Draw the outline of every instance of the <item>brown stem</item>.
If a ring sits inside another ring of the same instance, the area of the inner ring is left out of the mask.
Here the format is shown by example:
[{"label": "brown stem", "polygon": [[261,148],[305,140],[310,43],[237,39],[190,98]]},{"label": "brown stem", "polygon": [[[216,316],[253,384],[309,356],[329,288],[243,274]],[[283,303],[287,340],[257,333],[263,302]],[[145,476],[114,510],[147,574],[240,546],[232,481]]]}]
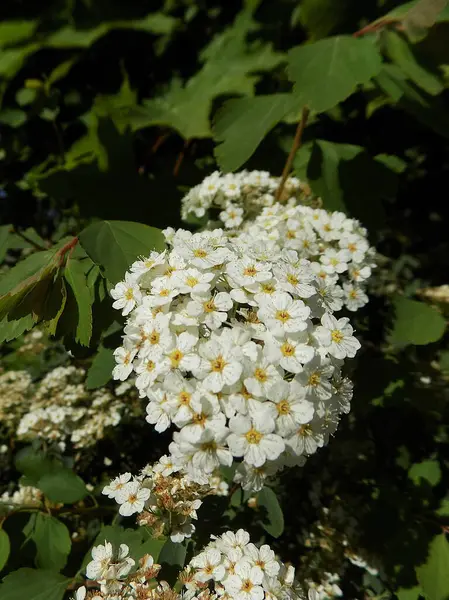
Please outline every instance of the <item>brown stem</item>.
[{"label": "brown stem", "polygon": [[275,196],[275,201],[280,201],[284,188],[287,179],[291,170],[292,164],[296,153],[302,144],[302,137],[310,111],[308,107],[304,106],[302,110],[301,120],[299,121],[291,149],[283,170],[280,183]]},{"label": "brown stem", "polygon": [[59,258],[59,266],[62,266],[63,263],[66,255],[69,251],[72,252],[74,248],[77,244],[79,240],[79,238],[78,237],[74,237],[61,248],[58,250],[57,255]]},{"label": "brown stem", "polygon": [[192,140],[188,139],[184,141],[184,146],[182,150],[178,156],[173,170],[173,176],[177,176],[182,163],[186,152]]},{"label": "brown stem", "polygon": [[367,34],[375,32],[381,29],[390,25],[395,25],[397,29],[401,29],[402,25],[399,20],[395,19],[385,19],[387,18],[371,23],[370,23],[354,33],[353,32],[353,37],[360,37]]}]

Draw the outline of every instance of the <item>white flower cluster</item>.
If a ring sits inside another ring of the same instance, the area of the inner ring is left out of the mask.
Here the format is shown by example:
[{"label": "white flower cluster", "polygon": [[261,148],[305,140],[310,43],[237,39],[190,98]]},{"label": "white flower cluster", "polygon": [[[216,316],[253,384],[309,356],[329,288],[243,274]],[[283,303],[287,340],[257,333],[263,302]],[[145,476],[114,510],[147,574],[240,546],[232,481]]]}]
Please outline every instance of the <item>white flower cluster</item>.
[{"label": "white flower cluster", "polygon": [[[275,199],[275,194],[280,182],[279,177],[273,177],[268,171],[243,171],[237,173],[222,174],[218,170],[208,176],[198,185],[191,189],[181,202],[181,215],[183,220],[188,222],[192,216],[200,219],[206,216],[213,221],[217,221],[217,226],[222,226],[228,229],[238,229],[243,222],[259,214],[263,207],[273,206]],[[310,200],[312,196],[309,186],[295,177],[288,178],[284,187],[284,199],[293,198],[300,201]]]},{"label": "white flower cluster", "polygon": [[[229,531],[218,537],[212,536],[212,540],[203,551],[194,557],[186,568],[179,574],[178,583],[172,588],[164,581],[155,581],[161,566],[156,564],[150,555],[146,555],[141,559],[138,569],[133,572],[135,561],[129,557],[129,547],[122,543],[117,552],[109,542],[96,546],[92,550],[92,561],[87,565],[86,574],[89,579],[97,581],[101,591],[91,592],[89,596],[92,600],[123,600],[139,598],[150,600],[190,600],[195,597],[201,600],[217,600],[222,597],[231,600],[295,600],[304,597],[303,591],[294,579],[295,571],[293,567],[288,567],[278,560],[268,545],[263,545],[258,549],[250,540],[249,534],[241,529],[234,533]],[[76,600],[86,600],[86,588],[83,586],[76,591]]]},{"label": "white flower cluster", "polygon": [[26,411],[28,407],[28,403],[25,398],[32,386],[32,379],[29,373],[23,370],[8,370],[0,374],[0,420],[1,426],[8,430],[15,430],[20,419]]},{"label": "white flower cluster", "polygon": [[271,242],[273,253],[283,249],[295,250],[301,258],[309,260],[313,271],[319,279],[323,288],[332,288],[334,295],[338,295],[339,310],[344,305],[349,311],[355,311],[369,302],[364,288],[374,266],[375,249],[370,247],[367,238],[367,232],[357,220],[349,218],[341,212],[329,212],[323,209],[300,205],[290,201],[286,205],[278,203],[270,207],[262,209],[261,213],[253,220],[245,223],[238,235],[238,242],[245,248],[251,246],[257,241],[265,240]]},{"label": "white flower cluster", "polygon": [[[68,440],[76,448],[85,448],[91,446],[104,436],[107,429],[118,425],[122,418],[124,412],[140,414],[139,403],[132,400],[133,392],[132,387],[126,403],[118,397],[120,391],[118,386],[114,393],[108,389],[88,390],[85,385],[86,370],[73,366],[55,368],[36,384],[32,384],[30,377],[22,376],[23,372],[18,372],[23,379],[20,385],[16,380],[12,389],[21,388],[21,408],[23,415],[18,423],[16,434],[20,440],[30,440],[38,438],[56,442],[63,451]],[[14,372],[9,371],[9,379]]]},{"label": "white flower cluster", "polygon": [[103,489],[103,493],[109,497],[115,499],[120,506],[119,513],[124,516],[140,513],[138,518],[139,524],[151,527],[155,536],[170,535],[172,541],[181,542],[195,531],[195,527],[192,521],[197,519],[197,511],[202,503],[202,499],[207,495],[228,495],[228,486],[217,473],[204,476],[200,484],[191,480],[188,475],[179,467],[175,467],[168,456],[164,456],[154,465],[148,465],[139,476],[132,477],[130,473],[124,473],[113,480]]},{"label": "white flower cluster", "polygon": [[172,249],[135,262],[125,277],[111,292],[115,307],[128,316],[123,343],[115,352],[117,364],[113,372],[114,379],[124,380],[134,372],[140,397],[148,397],[147,420],[160,432],[175,424],[181,431],[175,433],[170,447],[173,463],[186,469],[192,479],[198,481],[221,465],[231,465],[235,457],[243,459],[236,472],[236,480],[246,489],[260,490],[266,476],[288,465],[303,464],[306,456],[316,451],[335,430],[342,412],[348,412],[352,391],[352,382],[342,377],[341,368],[346,357],[354,357],[360,345],[347,318],[337,319],[331,313],[340,306],[336,285],[323,286],[307,259],[300,259],[296,250],[285,249],[274,252],[270,245],[256,243],[243,250],[220,229],[194,234],[183,230],[165,232]]},{"label": "white flower cluster", "polygon": [[207,214],[211,220],[208,225],[215,224],[231,231],[233,235],[239,236],[239,243],[249,247],[261,240],[271,240],[274,252],[287,248],[297,251],[299,257],[310,260],[312,268],[324,287],[334,287],[334,295],[338,295],[339,310],[343,306],[354,312],[367,303],[368,299],[364,290],[364,283],[370,277],[375,250],[369,246],[366,231],[357,220],[348,218],[341,212],[331,213],[323,209],[304,205],[320,203],[314,198],[308,185],[293,177],[288,178],[284,186],[282,202],[276,202],[275,193],[279,185],[279,178],[273,177],[266,171],[244,171],[232,174],[222,174],[217,171],[204,179],[202,183],[192,188],[182,201],[182,219],[188,221],[190,215],[200,218]]},{"label": "white flower cluster", "polygon": [[0,512],[8,512],[14,510],[18,507],[43,507],[43,493],[38,489],[32,486],[24,486],[19,484],[17,489],[13,492],[10,493],[7,491],[0,495]]},{"label": "white flower cluster", "polygon": [[88,578],[97,582],[101,591],[87,592],[84,585],[77,590],[74,600],[120,600],[142,598],[155,600],[160,596],[155,593],[157,589],[152,584],[160,569],[160,565],[155,564],[153,558],[148,554],[141,559],[137,570],[130,575],[131,570],[135,567],[135,560],[129,556],[129,547],[125,544],[121,544],[117,552],[109,541],[92,548],[92,561],[86,566],[86,574]]},{"label": "white flower cluster", "polygon": [[200,591],[209,588],[213,598],[227,598],[235,600],[282,600],[302,598],[304,593],[295,580],[295,569],[291,566],[286,566],[276,558],[275,554],[268,545],[263,545],[259,548],[250,542],[249,533],[240,528],[236,533],[229,531],[218,537],[212,536],[212,540],[201,553],[195,556],[189,563],[181,577],[188,591],[187,598],[196,597]]}]

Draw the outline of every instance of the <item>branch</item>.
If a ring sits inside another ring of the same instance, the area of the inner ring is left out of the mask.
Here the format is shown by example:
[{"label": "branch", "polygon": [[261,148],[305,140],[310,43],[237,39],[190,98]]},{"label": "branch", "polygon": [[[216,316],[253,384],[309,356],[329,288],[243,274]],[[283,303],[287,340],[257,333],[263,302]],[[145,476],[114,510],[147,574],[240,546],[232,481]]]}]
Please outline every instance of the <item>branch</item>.
[{"label": "branch", "polygon": [[302,144],[302,137],[310,111],[306,105],[302,110],[301,120],[299,121],[292,146],[284,168],[279,186],[276,192],[275,198],[276,202],[281,200],[285,184],[291,170],[292,164],[296,153]]},{"label": "branch", "polygon": [[369,33],[373,33],[390,25],[394,25],[397,29],[402,30],[403,28],[402,23],[397,19],[392,18],[388,19],[384,18],[374,22],[370,23],[354,33],[353,32],[353,37],[360,37]]}]

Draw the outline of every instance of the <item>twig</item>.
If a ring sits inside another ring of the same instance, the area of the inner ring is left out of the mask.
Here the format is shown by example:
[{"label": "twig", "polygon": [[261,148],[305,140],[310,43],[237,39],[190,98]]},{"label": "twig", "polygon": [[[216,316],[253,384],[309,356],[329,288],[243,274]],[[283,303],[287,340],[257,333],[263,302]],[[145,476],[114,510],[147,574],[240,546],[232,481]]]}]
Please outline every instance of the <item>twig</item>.
[{"label": "twig", "polygon": [[401,23],[398,19],[393,19],[383,19],[370,23],[354,33],[353,32],[353,37],[360,37],[367,34],[375,32],[381,29],[390,25],[395,25],[396,28],[400,30],[404,28]]},{"label": "twig", "polygon": [[60,267],[63,263],[65,258],[66,253],[70,251],[70,255],[72,253],[79,240],[79,238],[78,237],[74,237],[61,248],[58,250],[57,255],[59,258],[59,265]]},{"label": "twig", "polygon": [[301,147],[303,134],[310,111],[308,107],[304,106],[302,110],[301,120],[299,121],[292,146],[283,170],[280,183],[275,196],[276,201],[280,201],[286,181],[289,175],[296,152]]},{"label": "twig", "polygon": [[182,150],[178,156],[173,170],[173,176],[177,176],[182,163],[186,152],[192,140],[188,139],[184,141],[184,146]]}]

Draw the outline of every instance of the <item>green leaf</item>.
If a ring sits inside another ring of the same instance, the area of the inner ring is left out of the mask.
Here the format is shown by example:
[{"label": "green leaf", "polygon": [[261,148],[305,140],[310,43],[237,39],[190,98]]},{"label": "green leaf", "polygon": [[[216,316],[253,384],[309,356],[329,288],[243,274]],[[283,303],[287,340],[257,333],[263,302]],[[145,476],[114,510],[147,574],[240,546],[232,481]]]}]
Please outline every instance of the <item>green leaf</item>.
[{"label": "green leaf", "polygon": [[420,586],[416,586],[412,588],[399,588],[395,593],[399,600],[418,600],[419,596],[423,595]]},{"label": "green leaf", "polygon": [[404,38],[396,32],[389,30],[385,30],[381,36],[385,44],[387,53],[392,61],[417,85],[429,94],[434,95],[440,94],[444,88],[442,81],[438,76],[422,66],[418,60],[410,46]]},{"label": "green leaf", "polygon": [[388,168],[397,173],[403,173],[407,167],[407,163],[399,157],[395,155],[391,155],[382,153],[375,156],[375,160],[383,164]]},{"label": "green leaf", "polygon": [[37,483],[42,476],[53,471],[58,466],[57,463],[42,452],[34,450],[31,445],[21,449],[16,455],[14,460],[15,466],[18,471],[37,484]]},{"label": "green leaf", "polygon": [[92,335],[92,309],[93,297],[87,284],[87,280],[83,266],[79,260],[69,259],[64,272],[64,276],[71,288],[75,297],[78,310],[75,340],[80,344],[84,346],[88,346]]},{"label": "green leaf", "polygon": [[389,340],[393,345],[402,346],[411,344],[416,345],[424,345],[438,341],[444,334],[446,327],[446,323],[444,317],[434,308],[422,302],[406,298],[402,296],[396,296],[393,302],[395,313],[395,318]]},{"label": "green leaf", "polygon": [[186,546],[182,543],[178,543],[174,542],[169,538],[164,544],[161,550],[158,558],[159,564],[166,564],[172,566],[178,566],[182,568],[184,566],[186,555]]},{"label": "green leaf", "polygon": [[272,536],[277,538],[281,536],[284,530],[284,520],[283,513],[276,495],[274,491],[271,488],[265,487],[257,494],[257,505],[266,509],[267,515],[266,514],[267,519],[262,522],[263,528]]},{"label": "green leaf", "polygon": [[449,597],[449,544],[444,533],[442,533],[434,538],[430,544],[428,557],[425,564],[416,568],[417,577],[423,591],[424,595],[427,600],[447,600]]},{"label": "green leaf", "polygon": [[67,299],[67,291],[63,277],[58,275],[55,279],[48,294],[45,311],[42,316],[43,323],[46,330],[49,335],[55,335],[57,326],[60,318],[65,308]]},{"label": "green leaf", "polygon": [[112,371],[116,363],[112,349],[106,348],[104,346],[100,346],[98,351],[94,358],[87,375],[86,384],[87,389],[96,389],[105,385],[108,383],[112,376]]},{"label": "green leaf", "polygon": [[19,43],[24,41],[32,36],[38,25],[38,21],[27,21],[11,20],[0,23],[0,48]]},{"label": "green leaf", "polygon": [[17,338],[25,332],[29,330],[33,327],[35,323],[32,315],[28,315],[17,320],[10,321],[5,317],[0,323],[0,343],[7,342]]},{"label": "green leaf", "polygon": [[367,83],[380,72],[382,65],[382,60],[373,40],[369,37],[357,38],[351,36],[343,35],[329,38],[310,44],[299,46],[290,50],[288,54],[288,70],[289,78],[295,83],[294,92],[297,98],[298,106],[305,105],[318,112],[322,112],[328,110],[344,100],[354,92],[358,85]]},{"label": "green leaf", "polygon": [[71,504],[77,502],[85,497],[89,493],[82,479],[69,469],[61,468],[44,475],[39,479],[37,486],[47,497],[50,501],[67,504]]},{"label": "green leaf", "polygon": [[103,269],[108,280],[115,283],[123,279],[125,272],[134,261],[140,256],[146,256],[153,250],[162,251],[165,247],[164,237],[158,229],[139,223],[123,221],[102,221],[92,224],[82,231],[79,237],[82,246],[92,260]]},{"label": "green leaf", "polygon": [[395,65],[389,64],[385,64],[375,80],[378,86],[401,108],[416,118],[419,122],[432,129],[438,134],[443,136],[449,139],[449,117],[444,100],[440,97],[430,96],[419,90],[407,81],[407,77],[405,73]]},{"label": "green leaf", "polygon": [[37,96],[37,90],[25,88],[21,88],[16,94],[16,99],[17,103],[21,106],[25,106],[33,103]]},{"label": "green leaf", "polygon": [[0,320],[7,316],[9,321],[15,320],[31,313],[36,323],[43,318],[47,305],[54,276],[59,267],[59,260],[55,253],[50,251],[43,251],[32,255],[9,270],[0,283]]},{"label": "green leaf", "polygon": [[4,529],[0,529],[0,572],[7,563],[10,552],[10,543],[8,535]]},{"label": "green leaf", "polygon": [[307,147],[303,148],[295,164],[295,168],[301,168],[297,173],[299,177],[304,177],[304,168],[302,159],[310,155],[310,159],[307,166],[306,175],[313,192],[322,199],[325,209],[343,211],[360,220],[367,226],[374,228],[379,227],[383,220],[382,200],[395,197],[398,181],[396,175],[380,161],[374,159],[367,154],[362,147],[348,144],[338,144],[322,140],[315,140],[310,151]]},{"label": "green leaf", "polygon": [[10,237],[11,225],[0,226],[0,263],[3,261],[9,248],[9,241]]},{"label": "green leaf", "polygon": [[5,108],[0,111],[0,123],[15,128],[19,127],[25,123],[27,118],[27,114],[22,110],[9,108]]},{"label": "green leaf", "polygon": [[414,463],[408,472],[408,476],[415,484],[419,485],[421,480],[422,479],[426,480],[431,486],[436,486],[440,482],[442,474],[439,462],[436,460],[426,460],[419,463]]},{"label": "green leaf", "polygon": [[411,40],[415,42],[425,37],[428,29],[433,26],[436,22],[445,18],[449,18],[449,10],[447,0],[419,0],[407,12],[402,22],[404,29]]},{"label": "green leaf", "polygon": [[309,38],[313,41],[327,36],[338,28],[343,22],[347,12],[353,8],[353,5],[349,6],[347,2],[336,3],[332,0],[302,0],[298,6],[299,12],[299,21],[304,28],[309,32]]},{"label": "green leaf", "polygon": [[211,137],[211,132],[209,118],[214,98],[220,95],[239,94],[252,95],[258,77],[255,72],[270,70],[284,60],[284,55],[273,51],[271,45],[266,43],[247,43],[246,36],[258,28],[251,14],[251,10],[247,9],[238,15],[234,24],[215,37],[202,53],[200,57],[204,65],[185,85],[175,78],[162,96],[144,102],[143,106],[124,111],[120,117],[122,123],[127,124],[134,130],[153,125],[170,126],[186,139]]},{"label": "green leaf", "polygon": [[62,600],[66,589],[71,580],[64,576],[49,570],[39,570],[27,568],[22,568],[6,576],[0,586],[0,596],[2,600]]},{"label": "green leaf", "polygon": [[254,152],[267,133],[295,106],[296,100],[291,94],[273,94],[270,95],[236,99],[226,102],[215,119],[214,126],[214,136],[215,140],[222,143],[216,147],[214,153],[221,170],[226,172],[235,170],[242,166]]},{"label": "green leaf", "polygon": [[32,528],[29,539],[33,540],[36,546],[36,567],[43,569],[50,569],[54,571],[60,571],[65,567],[71,548],[71,541],[70,534],[66,526],[56,518],[43,513],[35,513],[30,517],[33,521]]}]

